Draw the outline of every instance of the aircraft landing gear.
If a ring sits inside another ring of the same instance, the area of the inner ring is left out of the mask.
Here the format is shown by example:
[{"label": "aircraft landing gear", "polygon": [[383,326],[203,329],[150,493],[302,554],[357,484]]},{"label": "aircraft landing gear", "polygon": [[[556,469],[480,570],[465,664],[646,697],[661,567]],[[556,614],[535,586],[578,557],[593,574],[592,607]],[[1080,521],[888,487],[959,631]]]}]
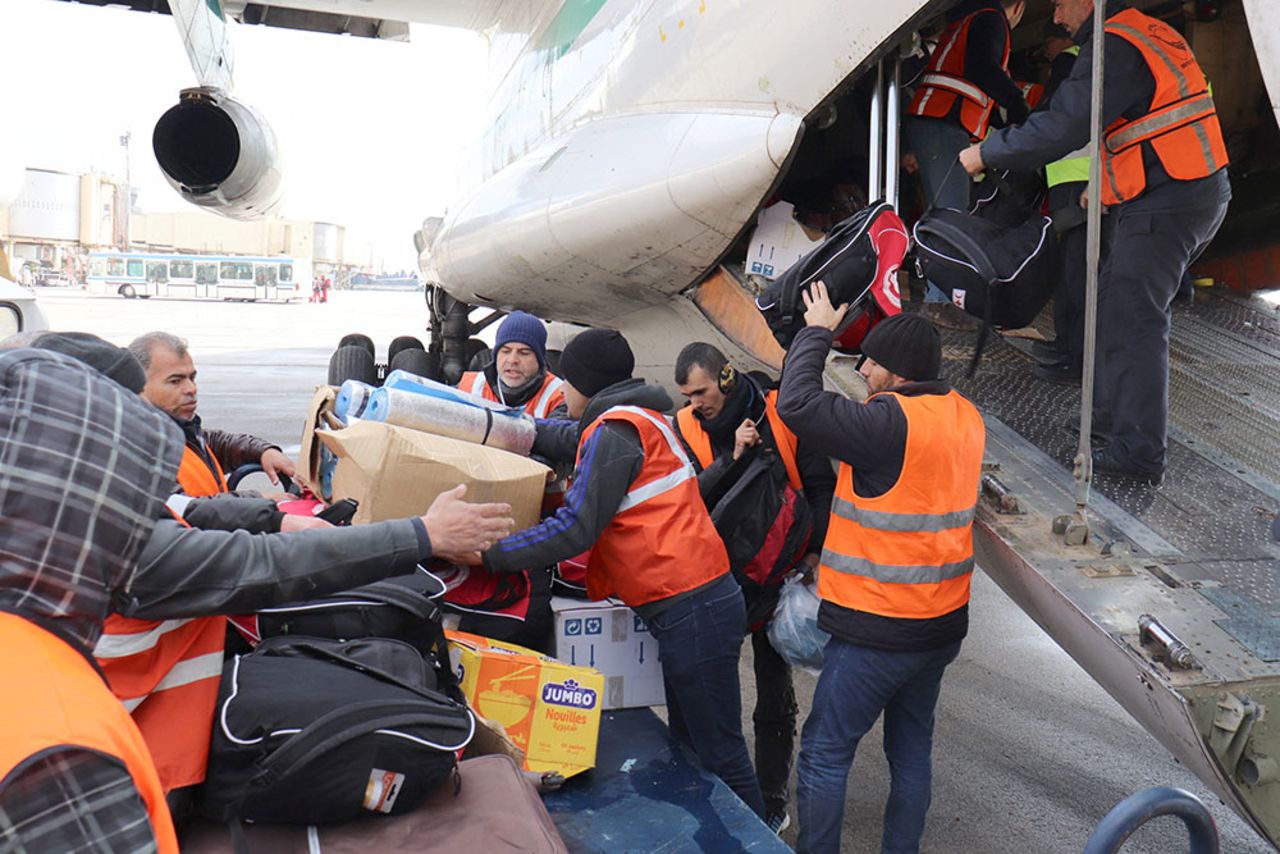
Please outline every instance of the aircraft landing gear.
[{"label": "aircraft landing gear", "polygon": [[430,315],[431,340],[427,351],[438,358],[440,381],[454,386],[459,381],[476,354],[486,349],[484,343],[473,337],[503,316],[504,312],[493,310],[476,322],[470,319],[473,307],[450,296],[437,286],[427,286],[426,299]]}]

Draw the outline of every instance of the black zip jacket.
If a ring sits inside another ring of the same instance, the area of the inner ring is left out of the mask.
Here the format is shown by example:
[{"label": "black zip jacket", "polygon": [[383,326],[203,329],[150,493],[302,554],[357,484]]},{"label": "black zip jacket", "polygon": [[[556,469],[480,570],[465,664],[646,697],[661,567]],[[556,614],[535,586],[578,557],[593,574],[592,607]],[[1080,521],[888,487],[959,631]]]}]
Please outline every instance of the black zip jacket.
[{"label": "black zip jacket", "polygon": [[[818,327],[806,327],[795,337],[785,360],[777,406],[780,415],[800,441],[811,443],[816,451],[829,455],[852,467],[855,494],[868,498],[882,495],[895,485],[901,476],[907,437],[907,419],[895,397],[880,394],[861,403],[822,388],[822,375],[832,338],[831,331]],[[819,609],[819,627],[831,634],[858,645],[888,650],[919,651],[934,649],[961,640],[968,632],[968,605],[931,619],[894,618],[852,610],[824,600]],[[947,394],[952,388],[946,380],[907,383],[892,390],[901,395]]]},{"label": "black zip jacket", "polygon": [[[1093,17],[1088,18],[1073,38],[1081,49],[1069,76],[1056,88],[1048,109],[1032,113],[1021,126],[991,132],[980,148],[986,167],[1033,171],[1089,144],[1090,132]],[[1120,117],[1135,119],[1146,114],[1155,92],[1155,81],[1140,51],[1121,37],[1108,34],[1105,38],[1103,109],[1102,123],[1104,128]],[[1148,186],[1143,194],[1126,204],[1133,211],[1167,212],[1212,206],[1230,199],[1230,185],[1225,168],[1205,178],[1188,181],[1170,179],[1148,142],[1141,146]],[[1106,11],[1109,18],[1129,6],[1121,0],[1109,0]]]},{"label": "black zip jacket", "polygon": [[[699,488],[704,499],[714,492],[720,494],[732,486],[745,468],[743,464],[763,447],[777,454],[777,447],[766,413],[764,398],[766,389],[750,375],[740,374],[741,381],[727,397],[722,413],[710,421],[695,413],[695,417],[709,436],[714,460],[706,469],[702,467],[676,421],[674,428],[698,474]],[[800,475],[804,496],[813,513],[813,527],[809,552],[819,553],[826,534],[836,479],[829,457],[812,450],[810,442],[797,441],[796,466]],[[737,462],[732,459],[736,430],[745,418],[751,418],[756,424],[761,437],[761,445],[747,451]]]}]

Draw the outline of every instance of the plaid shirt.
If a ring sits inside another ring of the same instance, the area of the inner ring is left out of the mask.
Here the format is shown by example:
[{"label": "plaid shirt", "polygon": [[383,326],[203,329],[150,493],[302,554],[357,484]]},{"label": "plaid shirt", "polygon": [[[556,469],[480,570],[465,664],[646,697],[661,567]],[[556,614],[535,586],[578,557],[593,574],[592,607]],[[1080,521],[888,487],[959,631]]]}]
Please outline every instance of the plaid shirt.
[{"label": "plaid shirt", "polygon": [[[20,349],[0,353],[0,609],[28,618],[54,630],[89,654],[115,597],[126,596],[139,555],[174,484],[183,444],[180,431],[167,417],[121,387],[73,359],[46,351]],[[151,827],[137,791],[122,764],[93,753],[72,748],[53,751],[16,771],[0,770],[0,851],[154,851]]]}]

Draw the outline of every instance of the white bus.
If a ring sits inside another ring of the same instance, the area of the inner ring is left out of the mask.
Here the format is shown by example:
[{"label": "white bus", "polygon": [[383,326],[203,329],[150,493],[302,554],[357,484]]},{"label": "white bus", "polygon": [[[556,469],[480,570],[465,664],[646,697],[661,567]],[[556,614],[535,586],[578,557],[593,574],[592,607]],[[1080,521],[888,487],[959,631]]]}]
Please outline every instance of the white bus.
[{"label": "white bus", "polygon": [[130,299],[155,296],[192,299],[255,300],[290,300],[311,295],[312,281],[311,260],[306,258],[104,252],[89,253],[87,288],[90,293],[108,295],[117,294]]}]

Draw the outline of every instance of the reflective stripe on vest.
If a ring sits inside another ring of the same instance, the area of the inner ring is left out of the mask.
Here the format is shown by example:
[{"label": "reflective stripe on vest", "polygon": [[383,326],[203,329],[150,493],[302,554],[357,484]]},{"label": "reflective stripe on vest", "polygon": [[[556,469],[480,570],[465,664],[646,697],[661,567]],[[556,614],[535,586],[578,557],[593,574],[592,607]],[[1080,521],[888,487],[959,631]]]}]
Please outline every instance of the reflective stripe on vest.
[{"label": "reflective stripe on vest", "polygon": [[588,595],[595,600],[615,595],[632,607],[683,593],[712,581],[729,571],[728,555],[701,498],[693,468],[668,422],[659,413],[633,406],[616,406],[607,410],[581,433],[578,462],[593,433],[606,421],[625,421],[638,431],[645,460],[620,506],[591,549],[587,572]]},{"label": "reflective stripe on vest", "polygon": [[967,603],[973,566],[972,523],[975,513],[985,437],[981,416],[970,402],[954,391],[944,395],[895,396],[907,420],[907,436],[901,475],[890,491],[871,499],[857,496],[853,488],[853,469],[841,464],[819,576],[819,596],[849,609],[898,618],[925,619],[947,614]]},{"label": "reflective stripe on vest", "polygon": [[104,630],[93,651],[115,697],[128,709],[148,745],[165,791],[202,782],[205,777],[212,726],[222,670],[227,618],[219,616],[158,621],[128,618],[114,613],[104,620]]},{"label": "reflective stripe on vest", "polygon": [[[478,395],[492,401],[497,401],[496,397],[489,388],[488,384],[483,372],[475,372],[468,374],[472,377],[469,392],[472,394]],[[464,385],[466,381],[465,376],[463,381]]]},{"label": "reflective stripe on vest", "polygon": [[1176,180],[1193,180],[1211,175],[1228,164],[1227,152],[1207,81],[1187,44],[1176,31],[1156,19],[1128,8],[1106,20],[1105,32],[1123,39],[1139,50],[1155,81],[1155,90],[1146,114],[1135,119],[1119,118],[1106,129],[1103,139],[1102,162],[1103,180],[1102,203],[1112,205],[1138,198],[1146,189],[1147,181],[1140,143],[1148,143],[1169,176]]},{"label": "reflective stripe on vest", "polygon": [[558,404],[555,400],[563,401],[563,393],[562,388],[564,384],[563,380],[553,375],[548,372],[541,392],[537,397],[530,414],[538,418],[545,418]]},{"label": "reflective stripe on vest", "polygon": [[147,747],[133,721],[80,653],[55,635],[15,615],[0,612],[0,680],[10,697],[0,707],[0,779],[34,756],[56,748],[83,748],[120,761],[131,777],[149,817],[160,854],[175,854],[180,850],[161,784]]},{"label": "reflective stripe on vest", "polygon": [[985,138],[995,103],[985,91],[964,77],[968,30],[975,16],[985,13],[999,14],[1007,30],[1000,65],[1007,72],[1010,44],[1006,17],[999,9],[985,8],[975,11],[948,26],[944,31],[906,111],[911,115],[944,118],[950,116],[958,98],[962,101],[959,116],[960,125],[967,130],[974,142]]},{"label": "reflective stripe on vest", "polygon": [[200,454],[189,446],[185,446],[177,477],[179,484],[186,495],[193,497],[210,497],[227,491],[225,476],[216,458],[206,442],[205,449],[212,466],[202,458]]}]

